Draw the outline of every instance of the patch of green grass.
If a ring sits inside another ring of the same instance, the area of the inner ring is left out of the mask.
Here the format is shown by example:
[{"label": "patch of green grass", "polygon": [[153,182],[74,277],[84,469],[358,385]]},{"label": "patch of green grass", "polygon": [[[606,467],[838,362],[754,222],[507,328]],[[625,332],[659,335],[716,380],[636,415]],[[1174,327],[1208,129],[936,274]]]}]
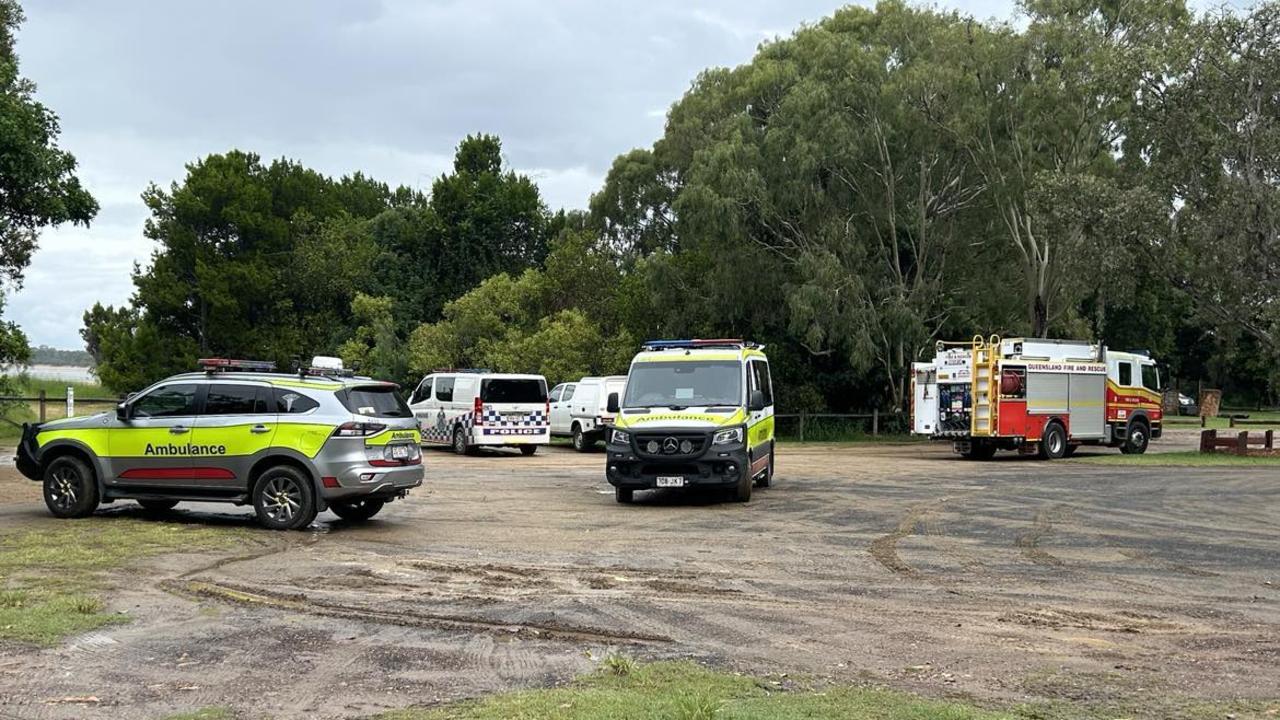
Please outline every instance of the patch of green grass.
[{"label": "patch of green grass", "polygon": [[406,709],[382,715],[383,720],[508,720],[512,719],[589,720],[793,720],[816,718],[832,720],[991,720],[1016,717],[959,703],[928,700],[904,693],[875,689],[823,686],[783,691],[759,679],[711,670],[691,662],[662,662],[636,665],[624,675],[605,667],[562,688],[516,692],[429,709]]},{"label": "patch of green grass", "polygon": [[1207,454],[1196,451],[1181,451],[1162,453],[1147,453],[1139,455],[1111,454],[1098,455],[1078,458],[1073,462],[1112,465],[1163,466],[1268,466],[1280,468],[1280,457],[1241,456],[1224,453]]},{"label": "patch of green grass", "polygon": [[0,638],[49,646],[68,636],[125,620],[124,616],[106,611],[98,593],[110,583],[110,572],[140,559],[166,552],[202,550],[226,546],[244,531],[236,529],[214,528],[118,518],[93,518],[71,521],[54,521],[47,529],[0,531]]}]

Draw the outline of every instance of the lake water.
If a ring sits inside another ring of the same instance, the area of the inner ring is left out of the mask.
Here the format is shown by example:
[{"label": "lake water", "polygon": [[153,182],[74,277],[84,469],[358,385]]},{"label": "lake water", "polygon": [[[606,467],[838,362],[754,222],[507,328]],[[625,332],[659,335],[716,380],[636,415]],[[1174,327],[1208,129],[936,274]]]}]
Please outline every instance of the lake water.
[{"label": "lake water", "polygon": [[[89,367],[43,365],[38,364],[27,367],[26,371],[31,377],[49,380],[58,380],[72,382],[85,382],[89,383],[96,382],[96,378]],[[7,367],[2,370],[4,375],[9,376],[21,374],[23,368]]]}]

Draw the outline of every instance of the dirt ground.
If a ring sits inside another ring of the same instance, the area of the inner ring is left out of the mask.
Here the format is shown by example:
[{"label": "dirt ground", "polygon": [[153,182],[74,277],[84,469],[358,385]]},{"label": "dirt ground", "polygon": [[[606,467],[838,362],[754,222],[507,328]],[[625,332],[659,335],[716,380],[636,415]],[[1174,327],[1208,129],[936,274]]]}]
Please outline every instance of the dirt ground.
[{"label": "dirt ground", "polygon": [[[147,718],[204,705],[228,705],[247,717],[344,717],[565,680],[614,650],[642,658],[691,657],[758,674],[787,673],[884,683],[932,695],[971,697],[981,702],[1280,699],[1280,478],[1272,468],[1138,468],[1006,457],[985,464],[960,461],[939,445],[780,446],[777,484],[743,506],[705,495],[641,494],[635,506],[618,506],[602,476],[603,456],[553,447],[531,458],[505,453],[471,458],[428,451],[426,487],[363,526],[346,525],[326,512],[309,533],[254,533],[252,543],[224,556],[170,555],[120,578],[107,598],[110,608],[129,612],[134,621],[45,649],[0,644],[0,718]],[[35,485],[0,467],[0,522],[4,527],[49,525]],[[194,504],[157,521],[249,525],[248,509]],[[120,502],[101,513],[141,517],[132,503]],[[101,700],[92,706],[49,701],[88,694]],[[1190,434],[1161,442],[1162,449],[1189,445]]]}]

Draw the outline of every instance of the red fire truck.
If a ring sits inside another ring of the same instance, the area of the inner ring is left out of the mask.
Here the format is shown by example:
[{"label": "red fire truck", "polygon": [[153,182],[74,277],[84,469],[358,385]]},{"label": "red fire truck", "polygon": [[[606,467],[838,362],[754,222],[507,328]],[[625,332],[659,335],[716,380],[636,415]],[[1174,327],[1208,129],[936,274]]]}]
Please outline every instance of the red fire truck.
[{"label": "red fire truck", "polygon": [[913,363],[912,400],[912,432],[952,442],[955,450],[970,459],[989,459],[998,450],[1015,450],[1049,459],[1071,456],[1080,445],[1118,447],[1124,454],[1143,454],[1150,440],[1162,436],[1162,410],[1159,371],[1155,362],[1144,353],[1110,351],[1104,346],[1085,341],[989,337],[976,337],[970,342],[938,342],[933,362]]}]

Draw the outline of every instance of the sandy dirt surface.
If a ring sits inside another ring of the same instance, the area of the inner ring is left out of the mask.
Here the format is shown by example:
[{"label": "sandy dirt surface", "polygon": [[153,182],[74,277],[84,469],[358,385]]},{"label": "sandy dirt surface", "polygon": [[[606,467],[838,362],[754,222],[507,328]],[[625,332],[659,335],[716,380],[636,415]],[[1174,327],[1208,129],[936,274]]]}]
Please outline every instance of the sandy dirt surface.
[{"label": "sandy dirt surface", "polygon": [[[1273,468],[1132,468],[1004,456],[986,464],[961,461],[940,445],[864,445],[780,447],[777,483],[745,505],[672,492],[638,494],[635,506],[618,506],[602,477],[603,454],[580,455],[556,446],[531,458],[506,453],[467,458],[428,451],[428,485],[365,525],[346,525],[326,512],[309,533],[253,533],[253,541],[224,555],[164,557],[117,579],[107,603],[135,619],[48,650],[0,644],[0,718],[148,718],[201,705],[228,705],[247,717],[346,717],[568,679],[613,650],[644,658],[691,657],[754,673],[802,673],[848,681],[881,682],[933,695],[973,697],[979,701],[1280,698],[1280,479]],[[10,468],[0,468],[0,525],[48,526],[37,489]],[[249,525],[245,508],[185,505],[159,521]],[[131,502],[103,508],[103,515],[142,516]],[[87,706],[48,702],[88,694],[101,701]],[[1187,445],[1192,434],[1160,443],[1159,450]]]}]

